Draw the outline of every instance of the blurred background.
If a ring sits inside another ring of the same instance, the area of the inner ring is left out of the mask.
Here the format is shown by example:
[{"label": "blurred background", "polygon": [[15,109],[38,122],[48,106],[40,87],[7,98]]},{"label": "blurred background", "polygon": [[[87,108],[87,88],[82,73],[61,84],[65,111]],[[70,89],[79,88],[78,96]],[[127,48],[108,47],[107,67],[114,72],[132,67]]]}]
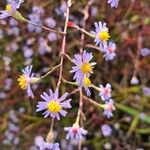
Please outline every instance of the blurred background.
[{"label": "blurred background", "polygon": [[[93,39],[85,35],[84,47],[87,51],[92,52],[94,56],[94,61],[98,63],[94,69],[94,73],[91,77],[92,83],[98,86],[101,84],[111,83],[113,88],[113,98],[116,103],[116,110],[113,118],[108,120],[103,115],[101,111],[85,101],[83,110],[86,118],[84,122],[84,128],[89,131],[83,146],[83,150],[99,150],[103,149],[122,150],[150,150],[150,48],[150,0],[120,0],[118,8],[111,8],[106,0],[92,0],[89,6],[87,0],[83,0],[77,1],[73,0],[69,20],[82,27],[85,22],[85,29],[89,32],[94,29],[94,23],[99,21],[106,22],[109,28],[111,38],[117,45],[116,56],[113,61],[105,61],[101,52],[97,50]],[[61,47],[62,39],[62,35],[56,33],[48,32],[36,26],[20,22],[11,17],[4,20],[0,20],[0,125],[0,150],[20,150],[35,149],[34,142],[35,137],[40,135],[46,138],[52,118],[44,119],[41,113],[35,113],[37,103],[40,99],[40,94],[50,88],[55,89],[59,74],[59,70],[57,70],[43,80],[41,83],[33,85],[33,90],[35,94],[35,99],[28,98],[26,92],[20,89],[17,79],[21,73],[21,70],[26,66],[32,64],[34,73],[38,76],[45,74],[51,67],[59,64],[60,59],[59,54]],[[26,18],[31,21],[54,29],[63,30],[65,18],[64,13],[66,9],[66,0],[60,0],[54,1],[48,0],[25,0],[18,11]],[[75,143],[67,141],[65,137],[64,127],[70,126],[74,123],[78,108],[79,98],[79,93],[72,94],[72,109],[68,111],[67,117],[55,122],[55,138],[60,144],[63,150],[77,150]],[[74,28],[68,28],[66,48],[66,52],[71,58],[78,53],[81,45],[81,33]],[[63,76],[67,81],[72,81],[72,76],[69,72],[71,69],[72,65],[66,58],[63,72]],[[62,83],[60,94],[67,92],[71,92],[77,87]],[[105,136],[102,132],[101,127],[105,124],[109,125],[111,131],[110,136]],[[102,102],[97,91],[91,89],[92,94],[91,98],[98,102]],[[0,1],[0,9],[5,10],[6,1]],[[84,20],[86,10],[88,13],[87,21]]]}]

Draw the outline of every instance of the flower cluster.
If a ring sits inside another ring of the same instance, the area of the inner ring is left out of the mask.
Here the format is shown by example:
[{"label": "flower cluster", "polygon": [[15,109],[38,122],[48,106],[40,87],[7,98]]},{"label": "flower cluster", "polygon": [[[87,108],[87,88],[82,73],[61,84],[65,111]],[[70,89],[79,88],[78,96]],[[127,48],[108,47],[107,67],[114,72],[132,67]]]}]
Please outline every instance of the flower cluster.
[{"label": "flower cluster", "polygon": [[75,73],[73,79],[76,80],[76,81],[80,87],[84,87],[87,93],[87,95],[90,95],[90,92],[89,87],[91,86],[91,82],[89,78],[90,76],[93,72],[94,65],[96,65],[96,63],[95,62],[91,62],[90,64],[90,60],[91,61],[93,57],[92,53],[89,53],[84,50],[83,53],[84,54],[77,54],[75,55],[73,61],[72,59],[73,63],[77,66],[73,66],[71,71],[69,72],[74,73]]},{"label": "flower cluster", "polygon": [[111,86],[108,82],[105,87],[102,85],[100,85],[100,87],[99,92],[100,90],[99,96],[101,97],[102,101],[104,101],[105,102],[104,107],[104,113],[103,114],[109,118],[113,116],[113,113],[112,113],[115,109],[114,102],[111,98],[111,90],[112,92]]},{"label": "flower cluster", "polygon": [[[74,55],[74,59],[68,58],[75,64],[70,72],[74,74],[73,78],[76,82],[80,89],[84,88],[88,97],[91,93],[90,88],[95,88],[100,92],[99,95],[105,104],[96,104],[105,110],[103,114],[109,118],[113,116],[113,112],[115,109],[114,102],[111,98],[111,93],[112,89],[110,84],[106,84],[106,86],[100,85],[100,88],[93,85],[90,78],[93,73],[93,69],[96,64],[95,62],[91,62],[93,58],[93,54],[85,50],[79,54]],[[14,20],[14,18],[19,20],[26,21],[28,31],[31,32],[41,33],[43,29],[51,31],[50,28],[53,28],[57,25],[54,19],[50,17],[46,18],[44,22],[41,18],[42,18],[44,14],[44,8],[37,6],[33,6],[31,12],[28,16],[29,20],[24,19],[21,14],[17,11],[24,0],[11,0],[6,6],[6,10],[0,12],[0,20],[10,16],[14,17],[9,21],[9,23],[13,30],[9,30],[8,35],[13,35],[18,36],[19,34],[18,21]],[[55,91],[49,90],[48,92],[44,92],[40,95],[43,100],[38,102],[36,112],[43,112],[44,118],[50,117],[52,118],[51,127],[49,133],[53,133],[53,129],[54,119],[60,120],[60,116],[66,117],[67,113],[65,109],[69,109],[72,107],[70,103],[72,99],[67,99],[69,93],[65,93],[59,98],[59,82],[63,81],[61,70],[60,68],[59,80]],[[95,31],[92,31],[91,34],[84,30],[84,32],[90,36],[90,37],[94,37],[94,41],[96,44],[104,54],[105,61],[109,61],[113,60],[116,55],[116,45],[113,41],[109,41],[110,37],[109,31],[105,23],[99,22],[95,24]],[[18,79],[19,85],[22,89],[27,91],[28,97],[34,98],[33,92],[30,86],[42,80],[43,76],[39,77],[35,77],[35,75],[32,71],[32,65],[31,65],[22,70],[22,74]],[[76,121],[72,126],[63,128],[67,132],[66,137],[67,140],[74,140],[80,142],[84,139],[88,132],[83,127],[79,125],[81,120],[82,112],[80,106],[78,112],[77,116]],[[48,42],[53,42],[57,40],[57,32],[62,34],[62,32],[57,31],[53,30],[54,33],[49,33],[46,38],[41,36],[38,40],[40,44],[38,51],[40,55],[44,55],[47,52],[51,52],[51,48],[48,46]],[[47,136],[46,141],[40,136],[35,138],[35,145],[37,149],[44,150],[60,150],[58,143],[53,143],[54,139],[51,137]],[[34,37],[30,37],[26,42],[22,49],[24,53],[24,58],[31,58],[33,54],[32,45],[36,40]],[[102,131],[104,136],[109,136],[111,133],[111,129],[106,125],[102,125]],[[62,6],[55,11],[60,15],[63,14],[60,12],[65,12],[65,9],[68,9],[67,5]],[[118,7],[118,0],[108,0],[108,3],[113,7]],[[12,45],[9,45],[9,49],[15,50],[19,49],[17,43],[13,43]],[[11,129],[18,130],[12,123],[10,126]],[[61,57],[61,69],[63,66],[63,54]],[[72,26],[79,29],[78,25],[70,24]],[[71,7],[71,1],[68,1],[68,6]],[[44,27],[44,23],[49,27]],[[0,33],[0,36],[3,36],[3,33]],[[62,44],[62,49],[65,44]],[[6,135],[9,136],[8,132]],[[28,64],[32,63],[30,61]],[[64,38],[65,36],[63,32]],[[81,97],[83,96],[81,93]],[[64,30],[65,33],[65,27]]]},{"label": "flower cluster", "polygon": [[44,140],[41,136],[37,136],[35,139],[35,146],[40,150],[60,150],[59,145],[59,143],[52,143],[48,142],[50,143],[44,141]]},{"label": "flower cluster", "polygon": [[84,137],[87,133],[88,132],[84,129],[78,126],[80,125],[77,124],[75,124],[71,127],[66,127],[63,129],[67,132],[66,137],[67,141],[68,139],[80,141],[82,138],[83,140],[83,135]]},{"label": "flower cluster", "polygon": [[116,44],[113,42],[109,42],[108,44],[108,41],[110,37],[110,36],[107,26],[106,28],[106,23],[98,22],[99,23],[95,23],[95,31],[91,31],[91,33],[94,37],[95,38],[94,41],[96,44],[97,45],[99,46],[100,50],[100,51],[104,53],[104,57],[106,61],[113,60],[116,55],[115,51],[116,49]]}]

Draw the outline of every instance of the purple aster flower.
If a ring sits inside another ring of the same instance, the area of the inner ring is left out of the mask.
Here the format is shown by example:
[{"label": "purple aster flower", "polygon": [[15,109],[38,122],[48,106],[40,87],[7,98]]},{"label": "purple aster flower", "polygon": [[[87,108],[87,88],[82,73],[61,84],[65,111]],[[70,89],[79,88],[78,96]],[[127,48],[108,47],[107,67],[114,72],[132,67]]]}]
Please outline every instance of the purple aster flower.
[{"label": "purple aster flower", "polygon": [[16,0],[18,1],[14,0],[11,0],[6,6],[6,10],[0,11],[0,19],[4,19],[8,17],[13,15],[17,10],[19,8],[22,2],[23,4],[24,0]]},{"label": "purple aster flower", "polygon": [[39,15],[43,15],[44,13],[44,9],[42,7],[38,6],[37,7],[36,5],[32,7],[32,12]]},{"label": "purple aster flower", "polygon": [[23,49],[22,47],[23,53],[25,58],[29,58],[32,57],[33,53],[33,52],[32,48],[31,48],[27,46],[23,46]]},{"label": "purple aster flower", "polygon": [[22,89],[27,90],[27,92],[28,96],[34,98],[34,95],[31,89],[31,84],[33,84],[39,81],[41,79],[39,78],[34,77],[34,73],[32,73],[32,65],[30,66],[28,66],[24,69],[22,69],[23,75],[21,75],[18,79],[19,84]]},{"label": "purple aster flower", "polygon": [[118,4],[119,0],[108,0],[108,4],[110,4],[113,9],[113,7],[117,8],[118,6]]},{"label": "purple aster flower", "polygon": [[40,150],[60,150],[59,145],[59,143],[48,143],[44,141],[43,137],[39,136],[38,135],[35,139],[35,144],[39,149]]},{"label": "purple aster flower", "polygon": [[111,86],[108,82],[105,87],[102,85],[100,85],[100,91],[99,96],[101,96],[101,99],[104,101],[108,101],[111,97],[111,90],[112,92]]},{"label": "purple aster flower", "polygon": [[114,102],[111,98],[109,101],[105,103],[104,108],[104,112],[103,113],[106,117],[107,115],[108,120],[110,117],[113,117],[113,113],[112,112],[116,109],[114,105]]},{"label": "purple aster flower", "polygon": [[9,35],[13,35],[18,36],[19,34],[19,28],[15,26],[13,27],[12,27],[7,30],[7,34]]},{"label": "purple aster flower", "polygon": [[110,37],[108,29],[106,26],[106,23],[98,22],[99,23],[95,23],[95,31],[91,31],[91,34],[93,34],[95,38],[94,43],[95,41],[96,45],[99,45],[102,50],[103,48],[107,47],[107,42]]},{"label": "purple aster flower", "polygon": [[53,18],[49,17],[50,18],[46,18],[44,22],[45,22],[46,25],[50,28],[54,28],[56,26],[56,22]]},{"label": "purple aster flower", "polygon": [[42,37],[40,37],[38,43],[39,41],[39,44],[38,51],[40,55],[43,55],[47,52],[51,52],[52,50],[50,46],[48,45],[48,41]]},{"label": "purple aster flower", "polygon": [[[41,16],[37,13],[38,14],[34,13],[30,13],[32,14],[29,14],[29,19],[30,21],[39,25],[42,25],[42,21]],[[28,22],[27,27],[28,31],[30,32],[34,32],[38,33],[42,32],[42,28],[39,27],[31,24],[29,23]]]},{"label": "purple aster flower", "polygon": [[85,90],[88,97],[89,95],[90,97],[91,93],[89,88],[91,87],[91,81],[88,77],[84,77],[83,81],[80,83],[79,82],[79,87],[82,88],[82,86]]},{"label": "purple aster flower", "polygon": [[41,93],[41,98],[45,101],[43,102],[38,102],[37,108],[36,110],[37,112],[41,111],[46,110],[43,114],[45,119],[46,118],[49,116],[51,116],[53,118],[58,118],[56,119],[60,120],[60,114],[65,117],[67,113],[67,112],[62,109],[65,108],[71,108],[71,107],[70,103],[71,99],[65,100],[68,95],[68,93],[66,93],[59,98],[58,99],[59,95],[58,90],[57,88],[53,94],[53,92],[50,88],[48,95],[45,91],[42,95]]},{"label": "purple aster flower", "polygon": [[53,42],[57,40],[57,34],[55,33],[51,33],[53,32],[49,33],[47,37],[50,42]]},{"label": "purple aster flower", "polygon": [[83,139],[83,135],[84,137],[87,133],[88,132],[84,129],[80,127],[78,126],[80,125],[75,124],[71,127],[66,127],[63,129],[69,133],[66,134],[66,138],[67,140],[70,139],[74,139],[79,141],[79,140]]},{"label": "purple aster flower", "polygon": [[105,124],[104,123],[101,127],[102,133],[105,137],[107,137],[111,135],[112,131],[111,127],[109,125]]},{"label": "purple aster flower", "polygon": [[106,47],[104,51],[105,53],[103,57],[104,57],[106,61],[108,61],[111,60],[109,61],[113,60],[116,55],[115,51],[116,49],[116,44],[112,42],[109,42],[108,46]]},{"label": "purple aster flower", "polygon": [[11,26],[17,26],[19,24],[18,21],[13,18],[10,18],[9,23]]},{"label": "purple aster flower", "polygon": [[140,51],[140,54],[144,57],[148,56],[149,54],[150,56],[150,49],[146,48],[142,48]]},{"label": "purple aster flower", "polygon": [[89,77],[92,72],[93,74],[92,68],[93,70],[93,67],[96,63],[95,62],[89,63],[93,57],[92,53],[87,53],[85,50],[82,55],[78,54],[75,55],[73,61],[76,66],[73,66],[71,71],[69,72],[74,73],[75,73],[74,77],[72,78],[77,80],[75,81],[79,84],[82,83],[85,77]]},{"label": "purple aster flower", "polygon": [[150,88],[148,87],[142,87],[142,88],[144,95],[149,96],[150,96]]}]

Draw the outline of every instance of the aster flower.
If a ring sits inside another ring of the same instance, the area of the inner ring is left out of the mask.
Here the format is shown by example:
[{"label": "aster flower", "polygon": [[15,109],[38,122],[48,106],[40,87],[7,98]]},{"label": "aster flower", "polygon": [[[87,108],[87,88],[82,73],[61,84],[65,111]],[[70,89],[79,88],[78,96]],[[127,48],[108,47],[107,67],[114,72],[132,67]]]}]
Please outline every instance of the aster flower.
[{"label": "aster flower", "polygon": [[110,136],[112,132],[112,130],[110,126],[106,124],[103,124],[101,127],[102,134],[106,137]]},{"label": "aster flower", "polygon": [[0,19],[4,19],[10,16],[13,16],[17,13],[19,13],[17,10],[20,6],[22,2],[23,4],[24,0],[11,0],[10,3],[9,2],[6,6],[6,9],[2,11],[0,11]]},{"label": "aster flower", "polygon": [[150,88],[148,87],[142,87],[143,93],[145,96],[150,96]]},{"label": "aster flower", "polygon": [[100,91],[99,95],[103,101],[108,101],[111,97],[111,90],[112,92],[111,86],[108,82],[105,87],[102,85],[100,85]]},{"label": "aster flower", "polygon": [[107,116],[108,119],[112,117],[113,117],[113,113],[112,112],[116,109],[114,105],[114,102],[111,98],[109,101],[105,103],[104,108],[104,112],[102,113],[106,116]]},{"label": "aster flower", "polygon": [[92,71],[94,65],[97,63],[94,62],[90,63],[90,62],[93,57],[92,53],[89,53],[84,50],[83,54],[82,55],[78,54],[76,54],[73,60],[73,61],[76,66],[73,66],[71,71],[69,72],[74,73],[75,73],[74,77],[72,78],[77,80],[75,81],[80,84],[84,79],[85,77],[89,77],[91,73],[92,75],[93,71],[93,69]]},{"label": "aster flower", "polygon": [[108,4],[110,4],[113,9],[113,7],[117,8],[118,6],[119,0],[108,0]]},{"label": "aster flower", "polygon": [[34,95],[31,89],[31,84],[33,84],[39,81],[41,79],[39,78],[34,77],[34,73],[32,73],[32,67],[34,66],[31,65],[29,66],[28,66],[24,69],[22,69],[23,75],[20,75],[20,77],[18,79],[19,84],[21,88],[21,89],[26,90],[27,90],[27,92],[28,96],[34,98]]},{"label": "aster flower", "polygon": [[58,90],[57,88],[53,94],[53,92],[50,88],[48,95],[45,91],[42,95],[41,93],[41,98],[45,101],[43,102],[38,102],[37,108],[36,110],[37,112],[41,111],[46,110],[43,114],[45,119],[46,118],[49,116],[51,116],[53,118],[58,118],[56,119],[60,120],[60,114],[65,117],[67,113],[67,112],[62,109],[65,108],[71,108],[71,107],[70,103],[71,99],[65,100],[68,95],[68,93],[66,93],[59,98],[58,99],[59,95]]},{"label": "aster flower", "polygon": [[44,141],[43,137],[39,136],[38,135],[35,139],[35,144],[39,149],[40,150],[60,150],[59,145],[59,143],[48,143]]},{"label": "aster flower", "polygon": [[108,41],[110,37],[108,29],[106,26],[106,23],[98,22],[99,23],[95,23],[95,31],[91,31],[91,35],[92,33],[95,37],[95,38],[94,42],[97,44],[95,45],[99,45],[102,50],[103,48],[107,47],[107,41]]},{"label": "aster flower", "polygon": [[78,141],[84,138],[82,137],[85,136],[87,133],[88,132],[84,129],[80,127],[78,126],[80,125],[75,124],[71,127],[66,127],[63,129],[69,133],[66,134],[66,138],[67,140],[70,139],[74,139]]},{"label": "aster flower", "polygon": [[85,90],[88,97],[89,95],[90,97],[91,93],[89,88],[91,87],[91,81],[88,77],[84,77],[83,81],[79,84],[79,87],[82,88],[82,86]]},{"label": "aster flower", "polygon": [[104,54],[103,58],[104,57],[106,61],[108,61],[111,60],[109,61],[113,60],[116,55],[115,51],[116,49],[116,44],[113,42],[109,42],[108,46],[104,49],[105,54]]},{"label": "aster flower", "polygon": [[150,49],[148,48],[143,48],[140,50],[140,54],[144,57],[148,56],[149,54],[150,56]]}]

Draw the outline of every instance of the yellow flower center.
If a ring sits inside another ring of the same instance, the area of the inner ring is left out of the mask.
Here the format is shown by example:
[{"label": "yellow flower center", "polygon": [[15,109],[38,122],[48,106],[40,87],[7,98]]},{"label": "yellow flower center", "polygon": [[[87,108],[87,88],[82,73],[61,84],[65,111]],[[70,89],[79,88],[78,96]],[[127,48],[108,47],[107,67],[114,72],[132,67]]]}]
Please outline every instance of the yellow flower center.
[{"label": "yellow flower center", "polygon": [[92,68],[90,64],[88,63],[84,63],[81,67],[82,72],[86,74],[87,73],[91,72],[92,70]]},{"label": "yellow flower center", "polygon": [[18,79],[19,84],[22,89],[26,89],[28,84],[27,78],[23,75],[21,75]]},{"label": "yellow flower center", "polygon": [[6,6],[6,11],[11,11],[12,10],[12,6],[9,4],[7,5]]},{"label": "yellow flower center", "polygon": [[91,85],[91,80],[89,78],[85,77],[83,83],[84,81],[84,86],[88,86],[87,87]]},{"label": "yellow flower center", "polygon": [[110,37],[109,33],[107,32],[109,31],[103,31],[101,32],[100,32],[98,36],[99,36],[100,40],[105,41],[107,41]]},{"label": "yellow flower center", "polygon": [[53,100],[52,100],[48,103],[47,107],[50,112],[57,113],[62,109],[62,107],[57,101]]}]

